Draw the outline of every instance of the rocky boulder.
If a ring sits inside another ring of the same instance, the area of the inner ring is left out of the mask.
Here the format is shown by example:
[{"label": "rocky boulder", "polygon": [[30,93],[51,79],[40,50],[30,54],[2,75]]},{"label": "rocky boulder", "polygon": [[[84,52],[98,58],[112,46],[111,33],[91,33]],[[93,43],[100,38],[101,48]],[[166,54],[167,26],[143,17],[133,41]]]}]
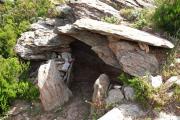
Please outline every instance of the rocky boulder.
[{"label": "rocky boulder", "polygon": [[[121,69],[125,72],[131,75],[136,76],[144,76],[147,72],[153,75],[159,72],[159,64],[154,54],[149,54],[152,53],[150,48],[148,45],[159,47],[172,48],[175,46],[167,40],[153,35],[146,32],[135,29],[127,26],[121,25],[115,25],[87,18],[85,18],[78,20],[73,24],[69,24],[58,22],[61,19],[55,18],[57,19],[48,19],[39,21],[31,25],[31,30],[22,34],[22,36],[18,40],[15,50],[22,58],[30,60],[47,60],[52,58],[56,58],[57,55],[63,52],[70,52],[70,45],[73,41],[78,40],[90,46],[93,51],[107,64],[119,69]],[[94,4],[94,1],[89,3]]]},{"label": "rocky boulder", "polygon": [[163,80],[162,76],[159,75],[155,76],[150,75],[148,81],[149,79],[149,81],[154,88],[158,88],[159,87],[163,84]]},{"label": "rocky boulder", "polygon": [[60,23],[56,24],[57,20],[53,19],[48,19],[44,21],[43,20],[39,20],[38,22],[31,25],[31,31],[26,32],[22,34],[20,38],[19,38],[15,47],[15,52],[23,58],[29,60],[47,60],[52,58],[52,53],[54,52],[58,52],[69,51],[69,45],[74,39],[68,36],[62,35],[60,36],[54,33],[53,30],[55,25],[59,25]]},{"label": "rocky boulder", "polygon": [[104,108],[106,104],[105,102],[105,98],[107,97],[108,88],[110,83],[109,77],[105,74],[101,74],[97,80],[95,81],[93,95],[92,100],[91,111],[92,115],[94,112],[98,114],[100,113],[100,109]]},{"label": "rocky boulder", "polygon": [[[61,35],[62,34],[68,35],[85,43],[91,46],[93,51],[98,54],[98,55],[105,63],[117,68],[120,68],[131,75],[136,76],[143,76],[147,73],[145,72],[151,72],[149,73],[153,74],[157,73],[159,68],[159,64],[155,56],[151,54],[147,53],[146,49],[142,49],[146,51],[144,52],[143,52],[136,42],[130,42],[127,40],[123,40],[119,38],[121,37],[113,36],[111,33],[109,30],[110,26],[113,24],[107,24],[103,22],[97,21],[95,22],[99,23],[98,22],[105,24],[103,25],[109,25],[109,28],[107,26],[107,34],[101,34],[101,32],[95,32],[97,31],[91,27],[94,26],[89,23],[85,23],[86,19],[81,19],[76,22],[72,25],[68,25],[60,27],[57,28],[56,32]],[[86,27],[87,28],[84,28],[76,27],[76,23],[81,20],[83,21]],[[147,49],[148,49],[149,52],[149,46]],[[107,35],[111,34],[111,36]],[[94,21],[96,21],[95,20],[91,20]],[[113,27],[112,30],[114,30]],[[164,44],[163,41],[162,44]],[[99,29],[101,28],[96,28]]]},{"label": "rocky boulder", "polygon": [[108,105],[112,105],[122,102],[122,101],[124,98],[124,96],[120,89],[113,89],[108,92],[108,97],[106,99],[106,104]]},{"label": "rocky boulder", "polygon": [[[45,111],[48,111],[53,110],[53,109],[62,105],[69,100],[72,95],[72,93],[69,89],[64,82],[64,72],[61,72],[61,70],[64,66],[63,62],[61,61],[53,60],[49,60],[48,62],[40,66],[38,73],[38,85],[40,93],[40,99],[43,107]],[[59,64],[60,63],[62,64]]]},{"label": "rocky boulder", "polygon": [[135,98],[135,92],[133,88],[129,86],[125,87],[124,86],[123,92],[124,90],[124,95],[126,99],[126,100],[133,101]]},{"label": "rocky boulder", "polygon": [[76,19],[85,18],[91,18],[96,20],[100,20],[104,17],[107,16],[111,16],[115,17],[120,20],[122,20],[122,18],[119,13],[119,11],[108,5],[98,0],[70,0],[68,4],[73,10],[75,15]]},{"label": "rocky boulder", "polygon": [[146,52],[141,50],[137,43],[130,42],[123,40],[117,40],[117,39],[113,37],[110,37],[108,38],[109,42],[109,47],[113,52],[116,57],[116,58],[118,61],[121,69],[126,72],[130,74],[130,75],[137,76],[143,76],[148,72],[152,74],[154,74],[158,73],[159,68],[159,64],[155,56],[155,55],[147,53]]},{"label": "rocky boulder", "polygon": [[65,25],[67,26],[58,27],[56,31],[58,34],[63,35],[68,35],[83,42],[88,45],[92,47],[92,49],[105,63],[117,68],[121,68],[120,67],[117,60],[116,59],[113,53],[108,46],[108,41],[106,37],[102,35],[88,31],[84,30],[85,31],[78,30],[72,27],[74,26],[71,25]]},{"label": "rocky boulder", "polygon": [[119,63],[122,67],[123,71],[131,75],[136,76],[143,76],[147,74],[145,73],[148,73],[157,74],[159,70],[159,64],[155,56],[154,55],[146,54],[145,52],[141,51],[133,52],[135,51],[130,51],[126,53],[123,53],[121,57],[119,59]]},{"label": "rocky boulder", "polygon": [[120,107],[114,108],[107,113],[99,119],[97,120],[133,120],[138,118],[139,117],[143,116],[145,114],[141,109],[140,107],[135,104],[121,104],[123,105],[118,106]]},{"label": "rocky boulder", "polygon": [[83,30],[87,30],[104,35],[109,36],[113,36],[119,38],[119,40],[122,39],[136,42],[140,42],[145,43],[149,45],[161,47],[172,48],[175,46],[172,43],[167,40],[153,35],[143,31],[138,30],[134,28],[129,27],[124,25],[116,25],[107,23],[100,21],[84,18],[86,19],[81,19],[76,21],[73,25],[76,29]]},{"label": "rocky boulder", "polygon": [[106,3],[112,6],[117,9],[124,8],[136,8],[134,9],[139,8],[149,8],[154,7],[154,0],[145,0],[147,1],[141,0],[99,0]]}]

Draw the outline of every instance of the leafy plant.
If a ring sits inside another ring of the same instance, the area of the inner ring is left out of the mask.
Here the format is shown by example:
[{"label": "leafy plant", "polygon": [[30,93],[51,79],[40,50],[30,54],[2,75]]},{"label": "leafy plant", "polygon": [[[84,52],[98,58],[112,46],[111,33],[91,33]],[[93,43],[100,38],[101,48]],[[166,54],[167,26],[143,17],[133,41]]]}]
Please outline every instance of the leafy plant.
[{"label": "leafy plant", "polygon": [[131,8],[124,8],[120,10],[120,12],[121,16],[125,18],[129,21],[132,22],[136,20],[137,20],[138,17],[140,13],[139,10],[135,10]]},{"label": "leafy plant", "polygon": [[149,107],[153,109],[156,108],[160,108],[166,105],[171,99],[172,98],[168,97],[167,91],[169,90],[169,86],[167,85],[163,85],[158,88],[154,88],[150,83],[148,80],[148,76],[144,77],[137,77],[129,78],[127,77],[123,74],[121,74],[119,78],[119,80],[123,82],[126,85],[128,85],[135,89],[135,96],[136,100],[142,104],[144,108],[145,107]]},{"label": "leafy plant", "polygon": [[180,1],[178,0],[158,0],[158,2],[157,6],[158,6],[155,11],[155,13],[153,17],[153,20],[156,25],[157,26],[162,29],[168,32],[172,35],[176,34],[176,33],[180,27],[180,14],[179,16],[180,10]]},{"label": "leafy plant", "polygon": [[19,37],[22,32],[26,31],[31,23],[35,22],[38,18],[39,17],[45,17],[48,12],[49,8],[51,8],[51,4],[49,0],[17,0],[14,2],[8,2],[8,1],[4,4],[0,4],[0,58],[0,62],[1,66],[0,73],[0,114],[2,114],[6,112],[11,104],[14,100],[20,98],[20,99],[31,100],[38,99],[39,93],[37,89],[32,83],[28,82],[28,72],[29,64],[20,62],[13,50],[14,46],[16,43],[17,38]]},{"label": "leafy plant", "polygon": [[170,76],[179,75],[180,73],[179,67],[178,64],[175,63],[176,55],[177,55],[179,51],[178,52],[180,45],[180,29],[176,34],[176,35],[172,37],[172,36],[167,37],[170,38],[168,39],[175,43],[175,47],[171,50],[169,51],[165,62],[162,67],[161,72],[161,73],[165,78],[169,78]]},{"label": "leafy plant", "polygon": [[102,21],[113,24],[119,24],[121,22],[115,17],[110,17],[106,16],[102,18]]},{"label": "leafy plant", "polygon": [[119,78],[119,80],[121,80],[122,81],[124,85],[128,85],[134,88],[135,92],[135,96],[136,100],[142,103],[144,107],[147,107],[148,106],[148,102],[146,101],[149,101],[150,96],[152,96],[152,93],[155,92],[154,88],[149,84],[147,80],[142,80],[144,79],[136,77],[134,78],[130,78],[132,79],[127,78],[124,74],[121,74]]},{"label": "leafy plant", "polygon": [[175,88],[174,96],[172,97],[173,99],[174,100],[178,102],[179,104],[180,100],[180,86],[178,85],[176,85]]},{"label": "leafy plant", "polygon": [[48,11],[51,6],[51,4],[49,0],[18,0],[15,2],[6,2],[5,4],[1,5],[0,6],[0,48],[0,54],[4,57],[6,58],[15,56],[15,53],[13,52],[13,48],[15,44],[17,39],[20,35],[23,32],[27,30],[30,24],[31,23],[35,22],[38,18],[38,17],[45,16],[48,12]]},{"label": "leafy plant", "polygon": [[152,24],[152,17],[154,13],[154,10],[152,9],[143,9],[139,11],[137,12],[139,12],[138,17],[137,17],[135,22],[133,23],[133,27],[138,28],[136,29],[141,29],[146,26],[151,26]]},{"label": "leafy plant", "polygon": [[18,60],[17,58],[11,58],[5,59],[1,57],[0,60],[1,67],[0,72],[0,113],[3,113],[8,110],[9,107],[11,102],[15,99],[18,98],[20,98],[28,100],[37,99],[39,95],[37,88],[30,83],[28,81],[27,83],[25,79],[17,79],[21,77],[19,76],[25,73],[23,72],[26,71],[28,67],[28,64],[23,64],[23,67],[21,64]]}]

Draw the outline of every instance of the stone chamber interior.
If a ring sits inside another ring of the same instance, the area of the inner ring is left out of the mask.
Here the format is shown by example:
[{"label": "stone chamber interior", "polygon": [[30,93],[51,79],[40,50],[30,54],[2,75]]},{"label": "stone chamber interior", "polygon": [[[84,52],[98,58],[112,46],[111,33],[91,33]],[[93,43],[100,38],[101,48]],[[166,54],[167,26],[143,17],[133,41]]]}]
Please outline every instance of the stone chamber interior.
[{"label": "stone chamber interior", "polygon": [[73,71],[72,69],[73,78],[69,87],[71,90],[73,94],[73,96],[72,98],[66,106],[65,109],[68,109],[73,106],[78,112],[78,119],[83,119],[79,116],[84,116],[85,114],[89,114],[90,110],[90,104],[85,102],[87,99],[87,101],[91,101],[92,96],[93,92],[93,86],[95,81],[100,75],[104,73],[108,75],[110,79],[112,84],[118,83],[117,82],[117,78],[120,74],[120,70],[105,64],[98,56],[95,52],[91,50],[91,47],[77,40],[70,45],[72,52],[72,57],[74,58]]},{"label": "stone chamber interior", "polygon": [[73,73],[73,78],[71,86],[71,87],[76,85],[73,84],[81,83],[85,83],[89,85],[87,86],[91,88],[91,94],[93,91],[93,85],[95,81],[100,75],[101,74],[105,73],[106,74],[109,76],[111,83],[111,84],[115,84],[118,83],[118,79],[117,78],[120,74],[121,71],[118,69],[110,66],[104,63],[92,49],[91,51],[91,47],[85,44],[84,43],[77,40],[75,42],[71,43],[72,55],[75,61],[74,60],[72,75]]},{"label": "stone chamber interior", "polygon": [[[84,101],[88,101],[91,102],[93,91],[93,86],[95,81],[100,75],[104,73],[108,75],[110,79],[111,84],[119,84],[117,77],[119,76],[121,71],[104,63],[92,49],[91,51],[91,47],[80,41],[76,40],[70,44],[73,59],[74,59],[73,67],[72,72],[72,79],[69,85],[69,87],[73,94],[73,96],[68,103],[65,104],[62,111],[57,113],[59,117],[60,116],[64,116],[62,117],[68,120],[75,120],[72,118],[76,118],[78,120],[82,120],[87,119],[84,117],[88,117],[90,112],[90,104]],[[39,66],[42,62],[41,60],[41,62],[35,61],[37,62],[32,62],[31,66],[33,66],[30,71],[36,71]],[[38,72],[33,72],[36,73]]]}]

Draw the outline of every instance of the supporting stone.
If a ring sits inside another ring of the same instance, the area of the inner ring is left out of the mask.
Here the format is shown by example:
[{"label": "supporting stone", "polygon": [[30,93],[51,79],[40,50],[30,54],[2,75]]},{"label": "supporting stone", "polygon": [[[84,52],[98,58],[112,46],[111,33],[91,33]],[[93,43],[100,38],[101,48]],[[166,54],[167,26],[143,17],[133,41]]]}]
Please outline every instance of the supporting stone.
[{"label": "supporting stone", "polygon": [[94,86],[94,90],[92,99],[91,114],[95,113],[97,114],[101,114],[102,111],[101,111],[105,106],[105,98],[107,97],[107,93],[108,89],[110,83],[109,78],[106,74],[101,74],[97,80],[95,82]]},{"label": "supporting stone", "polygon": [[38,76],[38,85],[40,93],[40,99],[43,107],[45,111],[49,111],[52,110],[57,107],[62,105],[69,100],[69,99],[72,95],[72,93],[66,85],[63,80],[63,77],[61,76],[57,66],[55,60],[49,60],[48,63],[41,65],[39,69]]},{"label": "supporting stone", "polygon": [[53,32],[54,26],[57,25],[61,24],[60,19],[48,19],[44,20],[40,20],[36,23],[32,24],[30,27],[31,31],[26,32],[21,35],[21,36],[17,41],[17,43],[15,47],[15,50],[18,55],[24,59],[29,60],[46,60],[51,59],[52,52],[60,52],[69,51],[69,45],[72,41],[76,40],[72,38],[72,37],[64,35],[59,36],[59,35]]}]

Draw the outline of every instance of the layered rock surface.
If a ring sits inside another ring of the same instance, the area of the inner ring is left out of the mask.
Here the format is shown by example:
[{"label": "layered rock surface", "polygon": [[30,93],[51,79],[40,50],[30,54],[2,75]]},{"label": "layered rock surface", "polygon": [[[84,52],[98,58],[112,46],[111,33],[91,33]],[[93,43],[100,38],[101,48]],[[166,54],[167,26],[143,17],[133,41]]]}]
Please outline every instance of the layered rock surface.
[{"label": "layered rock surface", "polygon": [[[136,29],[121,25],[114,25],[107,23],[99,21],[85,18],[78,20],[73,24],[68,24],[64,26],[60,23],[58,24],[55,22],[59,20],[48,19],[50,21],[44,20],[46,21],[40,21],[31,25],[31,31],[23,33],[19,39],[15,48],[16,51],[22,58],[30,60],[47,60],[54,57],[59,53],[63,52],[70,51],[70,47],[69,46],[73,41],[77,40],[81,41],[90,46],[93,51],[107,64],[117,68],[121,69],[127,73],[134,76],[143,76],[146,72],[150,72],[152,74],[156,74],[159,69],[159,64],[155,56],[146,52],[150,51],[148,46],[149,45],[160,47],[173,48],[174,46],[172,43],[165,39],[160,38],[145,32]],[[148,47],[147,51],[138,45],[142,43]]]},{"label": "layered rock surface", "polygon": [[100,118],[97,120],[128,120],[126,119],[130,120],[137,119],[137,118],[142,116],[146,113],[142,112],[144,111],[140,109],[138,105],[134,104],[123,104],[119,106],[115,108],[114,108],[110,111]]},{"label": "layered rock surface", "polygon": [[154,7],[154,0],[145,0],[147,1],[143,0],[99,0],[106,3],[118,9],[119,8],[149,8]]},{"label": "layered rock surface", "polygon": [[72,95],[72,93],[66,85],[63,79],[64,79],[63,75],[64,73],[59,71],[60,69],[61,71],[64,66],[64,64],[57,63],[62,61],[49,60],[48,63],[41,65],[39,69],[38,76],[38,85],[40,92],[40,97],[44,110],[49,111],[55,108],[56,107],[60,107],[58,106],[62,105],[69,100]]},{"label": "layered rock surface", "polygon": [[[158,73],[159,68],[159,64],[158,61],[154,55],[145,52],[149,52],[149,48],[147,44],[154,46],[170,48],[173,48],[174,46],[172,43],[165,39],[160,38],[145,32],[131,28],[126,26],[118,25],[114,25],[107,23],[85,18],[87,19],[82,19],[78,20],[73,24],[60,27],[57,28],[56,32],[61,35],[67,35],[79,40],[91,46],[93,51],[98,54],[98,55],[105,63],[117,68],[121,68],[124,71],[131,75],[136,76],[143,76],[147,72],[154,74]],[[137,44],[136,42],[145,44],[148,48],[147,47],[147,51]],[[133,42],[128,42],[131,41]]]},{"label": "layered rock surface", "polygon": [[[41,20],[36,23],[32,24],[30,31],[23,33],[19,39],[15,48],[16,51],[22,58],[30,60],[47,60],[56,57],[59,53],[63,52],[70,51],[70,45],[73,41],[78,40],[90,46],[93,51],[107,64],[117,68],[121,69],[131,75],[136,76],[143,76],[146,72],[150,72],[152,74],[156,74],[159,68],[159,64],[154,54],[147,53],[152,50],[150,50],[148,45],[158,47],[172,48],[175,46],[167,40],[148,33],[143,31],[138,30],[124,25],[115,25],[99,21],[102,17],[111,16],[121,19],[118,11],[106,3],[111,0],[103,1],[105,0],[79,0],[75,1],[71,0],[64,6],[57,6],[56,10],[62,11],[62,15],[61,18],[55,18],[51,19]],[[132,0],[130,1],[123,1],[132,4],[138,4],[139,7],[143,0]],[[121,0],[115,2],[118,2],[122,4]]]},{"label": "layered rock surface", "polygon": [[109,36],[114,36],[120,39],[124,39],[126,40],[138,42],[142,42],[150,45],[160,47],[172,48],[175,46],[172,43],[165,39],[161,38],[158,37],[143,31],[138,30],[127,26],[121,25],[115,25],[107,23],[100,21],[98,21],[90,19],[81,19],[79,20],[78,20],[73,24],[75,28],[82,30],[87,30],[104,35]]},{"label": "layered rock surface", "polygon": [[85,18],[90,18],[98,20],[101,20],[103,17],[108,16],[113,16],[120,20],[122,20],[122,18],[119,13],[119,11],[108,5],[98,0],[70,0],[70,2],[68,4],[73,10],[76,17],[76,19]]},{"label": "layered rock surface", "polygon": [[97,80],[95,81],[93,94],[92,101],[94,105],[91,106],[91,114],[95,113],[99,113],[101,111],[98,109],[102,109],[105,105],[105,101],[104,100],[107,96],[108,89],[110,82],[109,77],[105,74],[101,74]]},{"label": "layered rock surface", "polygon": [[46,20],[40,20],[36,23],[32,24],[30,28],[30,31],[23,33],[20,38],[19,38],[15,47],[15,50],[19,56],[20,55],[23,58],[29,60],[47,60],[51,58],[53,58],[53,52],[60,52],[69,51],[69,45],[74,39],[68,36],[61,35],[61,36],[58,35],[53,32],[55,24],[56,25],[60,25],[65,24],[55,19],[48,19]]},{"label": "layered rock surface", "polygon": [[[137,29],[122,25],[115,25],[100,21],[104,17],[114,17],[122,21],[119,11],[110,6],[114,0],[74,0],[76,1],[71,1],[64,7],[60,6],[56,6],[56,10],[62,11],[62,16],[55,18],[48,18],[44,20],[40,20],[36,23],[32,24],[29,31],[22,34],[18,40],[15,49],[18,55],[24,59],[29,60],[51,60],[40,66],[38,77],[38,84],[41,96],[40,98],[44,108],[47,111],[54,109],[54,108],[62,105],[67,102],[72,94],[67,85],[69,84],[71,75],[72,64],[73,60],[70,53],[73,41],[80,41],[87,45],[104,61],[104,63],[118,69],[120,72],[120,69],[132,76],[143,76],[147,74],[145,73],[156,74],[159,72],[159,62],[157,59],[156,55],[151,52],[154,47],[159,47],[160,51],[163,48],[174,48],[173,44],[167,40]],[[109,80],[107,76],[103,75],[96,81],[94,88],[96,89],[93,96],[95,96],[92,102],[100,101],[101,104],[101,98],[105,98],[108,90]],[[129,116],[136,117],[135,113],[142,114],[144,113],[135,105],[123,105],[118,108],[111,110],[119,113],[117,117],[123,119]],[[117,102],[121,102],[124,98],[128,100],[133,100],[132,96],[133,94],[132,90],[125,90],[125,98],[121,91],[118,89],[114,89],[108,93],[110,93],[105,102],[110,103],[109,101]],[[144,7],[148,7],[152,4],[143,4],[143,0],[115,0],[121,6],[127,6],[135,8]],[[113,112],[109,113],[99,120],[110,120]],[[107,84],[100,83],[100,79],[105,80]]]}]

